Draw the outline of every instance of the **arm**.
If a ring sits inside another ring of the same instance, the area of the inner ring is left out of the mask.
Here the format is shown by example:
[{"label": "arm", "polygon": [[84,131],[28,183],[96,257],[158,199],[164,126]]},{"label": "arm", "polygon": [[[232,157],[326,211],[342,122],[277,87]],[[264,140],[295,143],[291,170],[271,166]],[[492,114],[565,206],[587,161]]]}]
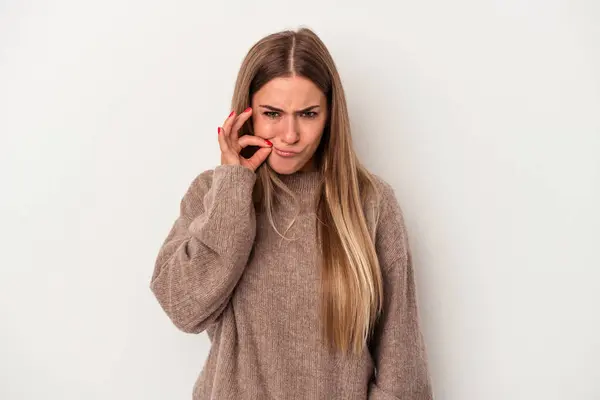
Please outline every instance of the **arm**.
[{"label": "arm", "polygon": [[214,171],[206,171],[196,178],[181,201],[180,214],[158,253],[150,286],[153,293],[163,309],[175,325],[184,332],[199,333],[218,318],[227,305],[235,287],[243,272],[254,242],[256,227],[254,206],[252,200],[252,192],[256,178],[255,172],[241,165],[220,165]]},{"label": "arm", "polygon": [[376,245],[384,281],[384,310],[376,326],[370,345],[377,373],[369,385],[368,400],[433,400],[433,392],[429,373],[425,343],[421,332],[413,267],[405,226],[400,208],[390,186],[384,185],[381,214],[379,219],[380,225],[377,230]]}]

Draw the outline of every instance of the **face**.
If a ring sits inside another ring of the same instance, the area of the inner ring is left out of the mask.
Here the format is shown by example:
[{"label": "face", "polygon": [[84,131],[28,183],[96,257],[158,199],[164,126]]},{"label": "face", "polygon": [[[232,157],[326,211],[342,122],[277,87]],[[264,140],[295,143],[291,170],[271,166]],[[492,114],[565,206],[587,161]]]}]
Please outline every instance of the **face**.
[{"label": "face", "polygon": [[253,116],[252,116],[254,132],[256,136],[269,140],[273,143],[273,149],[267,160],[271,168],[279,174],[291,174],[298,171],[309,171],[315,169],[314,156],[321,139],[327,118],[327,102],[324,93],[309,79],[297,76],[277,78],[270,81],[254,94],[252,101]]}]

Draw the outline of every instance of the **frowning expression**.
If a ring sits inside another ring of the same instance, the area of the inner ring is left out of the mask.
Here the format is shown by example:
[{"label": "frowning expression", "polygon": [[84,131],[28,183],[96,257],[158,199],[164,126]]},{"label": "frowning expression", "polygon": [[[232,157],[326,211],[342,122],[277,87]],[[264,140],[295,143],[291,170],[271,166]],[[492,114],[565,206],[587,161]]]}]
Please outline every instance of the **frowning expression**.
[{"label": "frowning expression", "polygon": [[291,174],[298,171],[309,171],[315,168],[314,157],[322,136],[327,119],[327,100],[325,94],[309,79],[299,76],[274,78],[254,94],[252,101],[253,116],[252,120],[255,135],[273,142],[273,149],[267,161],[272,169],[281,174]]}]

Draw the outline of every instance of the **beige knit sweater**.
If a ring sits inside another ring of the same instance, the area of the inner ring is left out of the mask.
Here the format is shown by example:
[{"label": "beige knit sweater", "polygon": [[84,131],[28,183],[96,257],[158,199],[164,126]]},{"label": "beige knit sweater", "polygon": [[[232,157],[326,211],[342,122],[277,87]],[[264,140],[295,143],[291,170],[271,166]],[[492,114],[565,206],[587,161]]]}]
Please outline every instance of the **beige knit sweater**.
[{"label": "beige knit sweater", "polygon": [[[242,166],[222,165],[201,174],[194,180],[182,200],[179,216],[159,252],[151,282],[151,288],[161,306],[175,325],[184,332],[199,333],[206,330],[212,343],[210,351],[193,389],[193,400],[285,399],[344,400],[428,400],[433,398],[424,342],[420,330],[414,278],[406,233],[399,205],[390,186],[377,177],[383,195],[380,202],[371,202],[365,211],[370,226],[375,227],[375,240],[384,280],[384,311],[371,342],[360,356],[345,355],[327,348],[320,336],[319,273],[317,266],[318,243],[315,236],[316,218],[313,198],[319,183],[319,172],[301,172],[280,177],[292,190],[300,195],[303,211],[287,234],[296,240],[282,240],[272,228],[265,215],[258,213],[252,203],[252,192],[257,174]],[[276,220],[283,228],[295,213],[293,203],[284,199],[274,210]],[[379,221],[372,220],[373,207],[382,207]]]}]

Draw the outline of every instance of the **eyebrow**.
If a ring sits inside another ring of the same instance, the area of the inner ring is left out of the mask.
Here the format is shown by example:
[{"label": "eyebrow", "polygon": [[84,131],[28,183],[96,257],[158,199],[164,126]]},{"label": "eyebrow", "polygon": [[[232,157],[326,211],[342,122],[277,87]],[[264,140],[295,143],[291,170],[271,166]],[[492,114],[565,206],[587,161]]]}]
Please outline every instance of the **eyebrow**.
[{"label": "eyebrow", "polygon": [[[259,107],[265,108],[269,110],[277,112],[284,113],[284,110],[283,110],[279,108],[268,105],[259,105]],[[320,107],[320,105],[313,105],[298,111],[295,112],[300,113],[308,112],[316,108]]]}]

